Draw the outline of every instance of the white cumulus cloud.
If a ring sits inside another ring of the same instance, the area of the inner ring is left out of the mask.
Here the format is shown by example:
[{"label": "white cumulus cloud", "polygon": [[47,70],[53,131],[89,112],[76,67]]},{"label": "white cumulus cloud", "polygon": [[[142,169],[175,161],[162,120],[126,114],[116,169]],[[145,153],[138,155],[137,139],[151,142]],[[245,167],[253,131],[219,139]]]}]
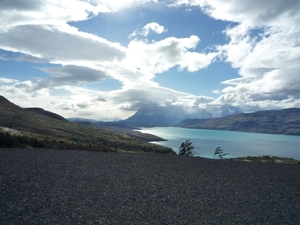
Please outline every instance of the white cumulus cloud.
[{"label": "white cumulus cloud", "polygon": [[234,23],[223,32],[228,38],[228,44],[217,46],[225,61],[228,62],[235,68],[239,70],[239,78],[224,81],[223,83],[230,86],[222,90],[223,95],[217,100],[229,104],[244,105],[245,108],[254,108],[299,107],[300,88],[299,83],[300,63],[300,1],[296,0],[284,1],[286,0],[267,0],[263,1],[255,0],[247,0],[243,1],[233,0],[179,0],[171,5],[176,7],[185,6],[198,6],[206,13],[213,18]]},{"label": "white cumulus cloud", "polygon": [[131,41],[128,47],[128,53],[127,58],[123,61],[127,64],[141,68],[145,70],[151,71],[154,73],[161,73],[168,70],[173,67],[177,66],[181,69],[186,69],[191,72],[193,72],[206,67],[210,64],[217,55],[216,53],[200,53],[192,51],[191,50],[195,49],[200,40],[197,36],[191,36],[188,38],[178,38],[172,37],[156,42],[152,43],[148,43],[143,41],[135,40]]},{"label": "white cumulus cloud", "polygon": [[[18,54],[12,54],[16,58],[9,58],[1,53],[0,60],[6,60],[22,62],[39,63],[39,67],[46,75],[42,78],[34,78],[20,81],[6,77],[2,73],[0,80],[1,85],[0,93],[22,106],[40,106],[67,116],[77,115],[91,117],[98,115],[108,115],[112,118],[126,118],[136,110],[148,105],[192,107],[209,104],[221,105],[226,104],[240,106],[244,111],[267,108],[300,107],[300,38],[300,1],[296,0],[259,0],[190,0],[168,1],[172,7],[197,7],[214,19],[232,22],[223,32],[227,39],[224,43],[217,46],[211,46],[212,51],[199,51],[200,36],[190,34],[185,37],[168,37],[158,41],[149,42],[146,40],[132,39],[126,47],[97,35],[85,32],[74,26],[71,22],[86,21],[100,14],[113,13],[125,8],[146,3],[167,3],[155,0],[127,0],[121,1],[109,0],[61,0],[29,1],[15,0],[13,1],[0,1],[0,49]],[[226,88],[214,92],[221,96],[216,99],[205,96],[196,96],[162,87],[152,79],[173,67],[190,72],[195,72],[207,67],[216,60],[227,62],[239,72],[239,77],[222,81]],[[132,33],[131,37],[136,38],[140,36],[145,39],[151,34],[167,34],[167,28],[157,22],[145,23],[146,25]],[[103,82],[108,79],[115,79],[121,83],[122,88],[112,91],[90,90],[81,85]],[[63,97],[52,94],[60,91],[67,93]],[[53,68],[48,64],[57,64]]]},{"label": "white cumulus cloud", "polygon": [[135,31],[131,34],[128,36],[131,38],[135,37],[139,35],[146,36],[144,37],[148,36],[152,31],[152,33],[161,34],[168,31],[164,26],[157,24],[159,23],[153,22],[151,23],[149,23],[144,26],[141,31]]}]

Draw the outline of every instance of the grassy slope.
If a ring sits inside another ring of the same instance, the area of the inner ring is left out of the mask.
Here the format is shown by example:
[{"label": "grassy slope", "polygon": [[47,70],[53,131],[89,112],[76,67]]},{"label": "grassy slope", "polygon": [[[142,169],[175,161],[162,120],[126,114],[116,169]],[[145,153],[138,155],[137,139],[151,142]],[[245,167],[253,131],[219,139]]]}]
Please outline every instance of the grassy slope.
[{"label": "grassy slope", "polygon": [[88,127],[81,125],[69,122],[66,120],[57,119],[44,115],[26,110],[10,102],[0,95],[0,126],[7,127],[22,131],[23,135],[38,137],[40,139],[48,138],[59,140],[60,143],[65,143],[65,146],[73,144],[75,145],[86,146],[93,149],[102,149],[120,151],[140,151],[151,152],[174,153],[171,149],[151,144],[131,137],[125,134],[115,131],[110,131]]}]

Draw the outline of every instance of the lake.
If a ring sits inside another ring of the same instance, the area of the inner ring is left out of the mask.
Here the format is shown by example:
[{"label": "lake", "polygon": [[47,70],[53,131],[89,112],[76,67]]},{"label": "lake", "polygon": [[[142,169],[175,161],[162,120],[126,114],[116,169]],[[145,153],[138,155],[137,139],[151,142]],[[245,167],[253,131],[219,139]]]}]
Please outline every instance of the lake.
[{"label": "lake", "polygon": [[182,142],[188,139],[192,141],[195,147],[195,156],[199,156],[207,158],[213,158],[214,151],[217,147],[221,147],[225,153],[229,154],[226,158],[269,155],[275,156],[292,158],[300,160],[300,136],[253,133],[247,132],[225,131],[216,130],[194,129],[171,127],[153,127],[151,128],[141,128],[140,132],[152,134],[168,140],[169,141],[155,142],[151,142],[153,143],[165,146],[170,147],[177,153]]}]

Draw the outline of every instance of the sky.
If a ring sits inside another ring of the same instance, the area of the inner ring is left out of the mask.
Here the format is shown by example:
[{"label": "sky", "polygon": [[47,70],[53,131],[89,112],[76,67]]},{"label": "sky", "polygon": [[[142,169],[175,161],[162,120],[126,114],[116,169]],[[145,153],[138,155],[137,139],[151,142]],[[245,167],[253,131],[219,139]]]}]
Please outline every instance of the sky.
[{"label": "sky", "polygon": [[300,0],[169,0],[165,1],[157,0],[46,0],[0,0],[0,94],[21,107],[40,107],[59,114],[67,118],[77,117],[101,120],[114,120],[127,118],[139,110],[149,107],[183,108],[189,110],[217,106],[237,106],[245,112],[296,107],[300,109]]}]

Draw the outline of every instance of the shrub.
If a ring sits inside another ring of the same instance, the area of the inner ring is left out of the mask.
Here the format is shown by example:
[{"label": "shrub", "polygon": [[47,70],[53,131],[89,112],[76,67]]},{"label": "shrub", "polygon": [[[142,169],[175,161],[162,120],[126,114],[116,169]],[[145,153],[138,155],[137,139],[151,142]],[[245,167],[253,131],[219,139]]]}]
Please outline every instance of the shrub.
[{"label": "shrub", "polygon": [[217,147],[214,153],[214,159],[217,154],[219,158],[220,159],[224,159],[225,156],[229,154],[228,153],[224,153],[222,148],[221,147]]},{"label": "shrub", "polygon": [[178,155],[191,156],[193,156],[193,149],[195,148],[193,144],[194,143],[189,140],[184,141],[186,142],[182,142],[181,146],[180,146]]}]

